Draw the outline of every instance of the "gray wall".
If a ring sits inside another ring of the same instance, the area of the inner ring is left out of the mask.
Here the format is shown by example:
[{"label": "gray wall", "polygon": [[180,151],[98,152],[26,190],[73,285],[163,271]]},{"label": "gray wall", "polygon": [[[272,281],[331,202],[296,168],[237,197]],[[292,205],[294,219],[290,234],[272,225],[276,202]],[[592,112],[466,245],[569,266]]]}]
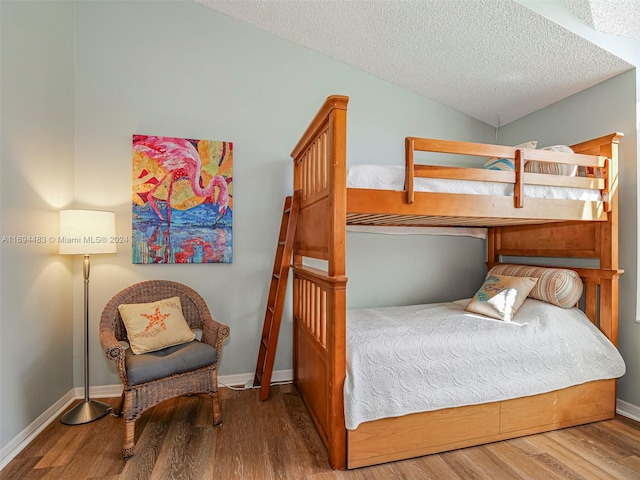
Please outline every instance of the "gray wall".
[{"label": "gray wall", "polygon": [[[118,290],[135,281],[151,278],[166,278],[187,283],[202,293],[216,318],[232,327],[220,367],[222,375],[249,373],[254,370],[283,201],[292,190],[292,170],[290,152],[324,99],[331,94],[350,95],[348,155],[351,163],[382,162],[403,164],[405,135],[428,135],[445,138],[490,142],[495,136],[492,128],[452,110],[195,3],[157,2],[79,2],[76,6],[76,64],[75,199],[78,208],[106,208],[116,211],[120,234],[131,235],[131,133],[139,133],[234,141],[234,224],[233,263],[229,265],[132,265],[130,246],[125,244],[114,257],[96,257],[92,262],[92,382],[97,385],[118,384],[117,375],[97,347],[97,319],[105,302]],[[428,301],[471,295],[484,274],[485,241],[466,238],[385,236],[354,234],[348,237],[349,259],[348,274],[353,276],[350,304],[399,301],[392,292],[403,292],[403,300]],[[291,309],[286,311],[275,364],[276,370],[291,369]],[[75,352],[81,351],[81,312],[75,311]],[[76,384],[81,384],[82,362],[78,357],[74,364]],[[80,283],[76,277],[76,298],[81,298]],[[457,282],[461,271],[468,281]]]},{"label": "gray wall", "polygon": [[634,69],[527,116],[506,126],[499,131],[499,143],[510,144],[527,135],[538,139],[538,147],[557,144],[572,144],[618,131],[625,134],[619,145],[619,265],[625,272],[620,281],[619,310],[619,348],[627,366],[627,374],[619,381],[618,398],[637,406],[640,405],[640,391],[637,381],[640,375],[640,324],[636,323],[637,313],[638,258],[637,253],[638,237],[637,233],[638,201],[637,191],[638,183],[638,141],[637,130],[638,126],[636,89],[638,85],[637,70]]},{"label": "gray wall", "polygon": [[[157,277],[185,282],[201,292],[216,318],[232,327],[221,365],[221,375],[249,373],[254,367],[284,196],[291,193],[291,149],[326,96],[340,94],[350,95],[348,162],[353,163],[403,163],[403,138],[410,134],[490,143],[496,138],[491,127],[352,68],[191,2],[0,2],[2,64],[0,224],[3,235],[57,235],[57,210],[70,207],[115,210],[120,235],[131,234],[131,134],[140,133],[234,141],[234,262],[229,265],[132,265],[130,244],[123,245],[116,255],[92,256],[90,317],[91,384],[118,385],[118,377],[99,349],[97,326],[102,307],[114,293],[133,282]],[[57,256],[55,244],[0,245],[0,396],[1,448],[74,386],[82,386],[83,346],[81,262]],[[471,296],[484,274],[485,242],[479,239],[427,236],[403,237],[349,233],[348,240],[349,306],[429,302]],[[290,309],[285,314],[275,369],[291,368]],[[601,95],[627,98],[611,88],[588,93],[591,102],[598,102]],[[524,123],[510,134],[517,138],[528,125]],[[508,144],[509,129],[504,127],[501,140]],[[577,127],[580,141],[587,130]],[[635,283],[623,286],[627,293]]]},{"label": "gray wall", "polygon": [[[38,416],[73,388],[73,373],[71,261],[57,255],[57,245],[48,238],[57,234],[58,210],[69,206],[73,200],[74,86],[74,30],[73,7],[71,3],[29,2],[4,2],[0,3],[1,21],[1,133],[0,228],[3,239],[0,248],[0,447],[4,446]],[[18,235],[37,237],[16,243]]]}]

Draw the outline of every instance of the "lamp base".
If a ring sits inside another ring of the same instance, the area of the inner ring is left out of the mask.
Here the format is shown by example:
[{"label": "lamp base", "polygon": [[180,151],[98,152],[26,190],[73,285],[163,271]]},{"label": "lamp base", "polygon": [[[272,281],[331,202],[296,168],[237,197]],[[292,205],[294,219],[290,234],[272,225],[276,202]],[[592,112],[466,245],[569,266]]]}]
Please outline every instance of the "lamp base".
[{"label": "lamp base", "polygon": [[88,423],[103,417],[112,410],[111,406],[105,403],[92,400],[88,400],[82,402],[64,414],[61,420],[63,424],[70,425],[78,425]]}]

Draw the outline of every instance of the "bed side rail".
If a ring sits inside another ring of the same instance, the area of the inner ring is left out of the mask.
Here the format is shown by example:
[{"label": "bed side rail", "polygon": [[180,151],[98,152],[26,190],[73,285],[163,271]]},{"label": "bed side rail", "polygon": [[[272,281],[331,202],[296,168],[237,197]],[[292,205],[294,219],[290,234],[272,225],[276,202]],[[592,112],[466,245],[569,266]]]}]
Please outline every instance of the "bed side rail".
[{"label": "bed side rail", "polygon": [[[415,200],[414,187],[416,178],[430,178],[509,183],[514,184],[514,208],[522,208],[524,200],[523,190],[525,184],[564,187],[572,187],[599,190],[605,204],[605,211],[611,211],[608,203],[610,182],[609,177],[610,168],[609,163],[610,159],[599,154],[566,153],[496,145],[412,137],[406,137],[405,142],[406,172],[405,177],[405,187],[407,203],[412,204]],[[504,171],[469,168],[423,165],[415,164],[414,155],[416,151],[488,157],[506,158],[514,161],[515,171]],[[589,176],[577,177],[525,172],[524,165],[528,161],[576,165]]]}]

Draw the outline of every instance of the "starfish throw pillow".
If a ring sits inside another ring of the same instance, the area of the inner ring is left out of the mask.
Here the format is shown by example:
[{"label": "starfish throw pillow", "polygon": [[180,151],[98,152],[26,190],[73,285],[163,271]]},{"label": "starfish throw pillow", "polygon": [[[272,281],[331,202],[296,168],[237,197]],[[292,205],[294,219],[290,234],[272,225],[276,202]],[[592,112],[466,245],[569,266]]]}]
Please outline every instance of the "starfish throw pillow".
[{"label": "starfish throw pillow", "polygon": [[194,340],[195,335],[184,318],[179,297],[178,296],[150,303],[130,304],[122,304],[118,306],[119,311],[125,325],[131,350],[134,354],[138,354],[160,350],[165,348]]}]

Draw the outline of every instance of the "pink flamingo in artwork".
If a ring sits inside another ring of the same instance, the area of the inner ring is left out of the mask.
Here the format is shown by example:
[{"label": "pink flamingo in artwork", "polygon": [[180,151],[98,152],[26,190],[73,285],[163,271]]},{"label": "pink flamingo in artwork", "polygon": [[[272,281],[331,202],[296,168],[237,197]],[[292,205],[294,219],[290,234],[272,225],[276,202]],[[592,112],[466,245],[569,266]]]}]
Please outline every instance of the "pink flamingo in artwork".
[{"label": "pink flamingo in artwork", "polygon": [[205,188],[201,184],[202,178],[201,173],[202,163],[199,153],[192,143],[186,139],[169,137],[145,136],[134,136],[133,145],[134,150],[145,155],[154,160],[164,171],[164,175],[147,194],[147,200],[154,211],[163,222],[164,218],[159,210],[154,199],[154,193],[170,176],[167,199],[167,211],[168,223],[171,224],[171,196],[176,175],[187,176],[194,194],[202,198],[213,197],[216,186],[219,190],[217,202],[218,206],[218,214],[215,223],[225,214],[229,204],[228,186],[225,178],[216,174]]}]

